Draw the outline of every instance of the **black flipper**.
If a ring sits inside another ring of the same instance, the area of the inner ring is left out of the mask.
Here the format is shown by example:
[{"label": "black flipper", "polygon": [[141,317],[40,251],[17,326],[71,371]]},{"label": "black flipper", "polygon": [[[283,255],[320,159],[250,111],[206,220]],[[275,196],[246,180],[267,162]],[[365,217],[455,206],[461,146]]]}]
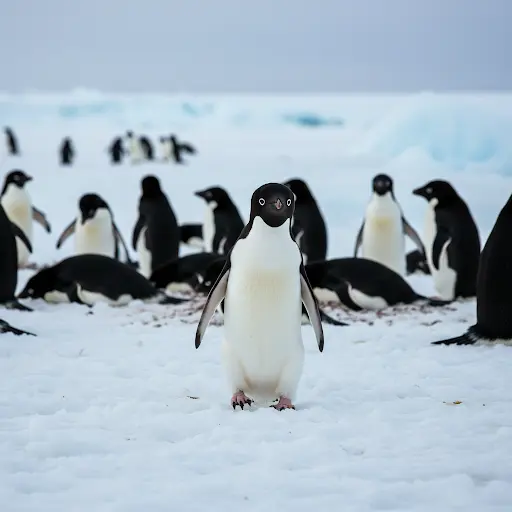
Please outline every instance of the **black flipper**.
[{"label": "black flipper", "polygon": [[357,234],[356,239],[354,251],[353,257],[357,257],[357,254],[358,250],[362,243],[362,239],[364,227],[364,219]]},{"label": "black flipper", "polygon": [[437,233],[433,243],[432,250],[432,262],[435,268],[439,271],[439,261],[442,249],[447,242],[451,240],[449,232],[445,229],[440,229]]},{"label": "black flipper", "polygon": [[120,231],[115,223],[116,222],[113,222],[113,226],[114,232],[116,238],[122,245],[125,252],[126,259],[126,263],[130,266],[134,267],[134,263],[130,258],[126,243],[125,242]]},{"label": "black flipper", "polygon": [[21,229],[19,226],[12,222],[11,221],[11,225],[14,236],[20,239],[24,244],[27,248],[30,253],[33,251],[32,246],[30,242],[25,234]]},{"label": "black flipper", "polygon": [[49,233],[51,233],[51,227],[44,213],[37,209],[36,207],[32,206],[32,213],[33,219],[37,222]]},{"label": "black flipper", "polygon": [[348,326],[349,324],[340,321],[332,317],[327,314],[320,308],[319,309],[320,317],[322,321],[323,322],[327,324],[339,326]]},{"label": "black flipper", "polygon": [[56,247],[58,250],[66,240],[70,236],[74,233],[75,229],[76,219],[73,219],[71,222],[64,230],[61,234],[57,242]]},{"label": "black flipper", "polygon": [[336,288],[336,293],[341,303],[350,309],[354,311],[361,311],[364,309],[353,301],[349,294],[349,288],[350,284],[345,280],[339,280],[340,284]]},{"label": "black flipper", "polygon": [[324,347],[324,335],[321,320],[321,315],[316,297],[312,289],[303,264],[301,261],[300,270],[301,298],[307,312],[311,324],[314,330],[318,346],[320,352],[322,352]]},{"label": "black flipper", "polygon": [[13,298],[14,299],[12,299],[1,304],[0,305],[6,308],[7,309],[15,310],[27,312],[31,312],[34,310],[33,309],[20,303],[18,300]]},{"label": "black flipper", "polygon": [[7,322],[1,319],[0,320],[0,333],[11,333],[18,336],[21,335],[25,335],[36,336],[35,334],[19,329],[11,325]]},{"label": "black flipper", "polygon": [[139,215],[138,219],[134,227],[132,235],[132,247],[136,252],[137,248],[137,242],[140,235],[141,231],[144,226],[144,221],[143,217]]},{"label": "black flipper", "polygon": [[472,345],[476,343],[477,339],[472,337],[467,334],[469,333],[465,333],[459,336],[447,339],[434,342],[430,343],[433,345]]},{"label": "black flipper", "polygon": [[416,246],[421,254],[425,255],[425,249],[422,241],[420,237],[416,231],[407,221],[403,215],[402,218],[402,224],[404,232],[413,242]]}]

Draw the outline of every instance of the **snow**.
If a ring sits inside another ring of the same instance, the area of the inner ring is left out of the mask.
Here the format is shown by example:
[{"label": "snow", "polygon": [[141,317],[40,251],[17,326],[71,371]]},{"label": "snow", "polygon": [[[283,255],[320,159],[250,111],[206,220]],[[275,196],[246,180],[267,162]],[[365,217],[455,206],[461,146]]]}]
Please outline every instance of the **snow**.
[{"label": "snow", "polygon": [[[213,507],[224,512],[274,510],[301,512],[314,508],[324,511],[491,512],[512,510],[512,419],[509,347],[438,347],[429,342],[460,333],[475,320],[475,302],[470,300],[445,308],[398,307],[380,314],[331,312],[352,325],[342,328],[325,325],[325,352],[319,353],[311,326],[303,326],[306,360],[295,411],[280,412],[262,407],[232,411],[220,361],[221,327],[211,324],[198,351],[193,347],[199,308],[147,305],[137,302],[123,308],[52,305],[33,300],[34,313],[2,310],[0,316],[15,326],[38,334],[36,338],[2,335],[0,340],[0,503],[6,512],[32,511],[75,512],[203,511]],[[425,144],[411,136],[398,152],[400,131],[391,119],[410,119],[430,107],[417,107],[425,96],[258,97],[115,97],[84,91],[72,95],[1,97],[0,112],[17,133],[24,155],[0,159],[3,174],[18,166],[35,177],[28,187],[35,205],[46,213],[53,228],[51,236],[36,224],[33,261],[40,265],[54,262],[72,253],[72,240],[55,250],[55,241],[76,212],[78,196],[91,190],[104,196],[113,209],[116,221],[128,241],[136,218],[141,177],[151,172],[159,176],[181,222],[202,221],[203,206],[192,191],[216,184],[226,186],[247,221],[250,194],[260,184],[299,176],[307,179],[327,219],[329,234],[329,257],[350,255],[369,194],[371,177],[381,171],[395,179],[395,192],[410,223],[421,232],[426,205],[410,191],[433,178],[449,179],[470,205],[484,241],[511,190],[512,179],[496,159],[509,151],[511,134],[500,131],[512,121],[511,96],[443,97],[443,115],[429,114],[426,131],[447,147],[473,129],[459,119],[477,120],[476,105],[486,120],[458,153],[457,160],[433,158]],[[196,145],[200,153],[185,166],[159,163],[110,167],[104,150],[113,136],[129,129],[156,137],[173,132]],[[344,120],[340,126],[290,126],[281,116],[292,112]],[[72,135],[79,155],[75,167],[59,168],[55,149],[63,136]],[[434,294],[430,277],[415,275],[407,278],[419,293]],[[497,150],[475,160],[481,139],[493,140]],[[19,272],[19,290],[34,271]],[[116,106],[103,109],[88,108],[99,102]],[[183,114],[185,101],[197,115]],[[375,143],[393,139],[384,150]]]}]

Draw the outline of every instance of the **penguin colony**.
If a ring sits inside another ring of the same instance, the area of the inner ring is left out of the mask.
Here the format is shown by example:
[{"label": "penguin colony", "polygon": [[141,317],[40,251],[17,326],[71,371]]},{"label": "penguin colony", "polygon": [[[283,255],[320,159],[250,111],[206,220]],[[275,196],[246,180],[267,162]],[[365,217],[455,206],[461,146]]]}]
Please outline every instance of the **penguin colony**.
[{"label": "penguin colony", "polygon": [[[425,221],[420,234],[409,224],[395,196],[392,177],[379,173],[371,182],[370,195],[354,244],[354,255],[328,259],[328,232],[325,219],[309,185],[302,179],[294,178],[282,183],[267,183],[255,189],[248,206],[239,210],[226,189],[218,185],[195,191],[194,196],[203,203],[204,219],[201,224],[180,224],[169,199],[157,176],[149,175],[142,177],[137,219],[131,234],[131,246],[139,258],[133,262],[106,198],[90,192],[78,197],[76,214],[58,237],[56,250],[73,237],[74,255],[37,271],[15,297],[18,269],[30,267],[34,220],[48,233],[53,232],[45,213],[35,207],[28,190],[33,178],[20,168],[6,173],[0,198],[0,273],[0,306],[30,312],[33,308],[20,302],[39,299],[52,303],[71,302],[91,306],[102,301],[118,307],[136,300],[176,307],[200,295],[206,298],[196,330],[195,345],[199,349],[211,318],[217,311],[223,318],[222,360],[232,390],[232,409],[248,407],[255,401],[269,402],[278,410],[293,409],[304,360],[301,323],[311,322],[320,353],[324,346],[323,323],[340,326],[348,325],[326,314],[320,305],[326,301],[354,311],[381,310],[394,305],[421,302],[440,308],[458,299],[477,297],[476,324],[454,338],[431,342],[435,345],[471,345],[479,342],[512,344],[512,303],[508,298],[512,253],[507,230],[512,221],[512,195],[501,211],[482,251],[477,225],[466,202],[449,182],[435,179],[410,191],[425,202]],[[125,144],[120,136],[108,147],[112,163],[120,163],[127,152],[133,164],[157,158],[151,140],[128,131]],[[161,160],[182,163],[184,154],[195,154],[195,148],[173,136],[159,138]],[[416,271],[430,276],[437,292],[437,297],[424,297],[413,290],[404,277]],[[65,137],[59,149],[61,165],[71,165],[76,154],[71,138]],[[6,145],[10,155],[20,155],[20,148],[12,129],[5,128]],[[36,336],[0,319],[0,332]],[[417,248],[406,254],[405,239],[409,237]],[[182,256],[184,246],[194,252]],[[243,213],[249,210],[249,220],[245,222]],[[172,296],[179,292],[188,296]]]}]

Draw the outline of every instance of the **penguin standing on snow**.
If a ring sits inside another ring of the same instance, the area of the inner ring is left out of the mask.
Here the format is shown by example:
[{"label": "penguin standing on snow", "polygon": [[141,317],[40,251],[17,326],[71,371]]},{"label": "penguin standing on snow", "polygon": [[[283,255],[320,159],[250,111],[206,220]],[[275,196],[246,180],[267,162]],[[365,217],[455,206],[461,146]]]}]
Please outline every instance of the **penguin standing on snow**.
[{"label": "penguin standing on snow", "polygon": [[186,154],[193,155],[197,153],[195,147],[188,143],[184,142],[179,142],[175,135],[171,135],[169,139],[171,148],[170,149],[176,163],[181,164],[185,163],[183,159],[182,155]]},{"label": "penguin standing on snow", "polygon": [[6,143],[8,154],[12,156],[16,156],[20,155],[19,145],[16,136],[13,131],[10,127],[4,127],[4,131],[6,138]]},{"label": "penguin standing on snow", "polygon": [[159,137],[160,149],[161,159],[163,162],[167,162],[171,159],[172,153],[172,148],[170,138],[163,136]]},{"label": "penguin standing on snow", "polygon": [[220,187],[213,187],[203,190],[197,191],[193,194],[202,199],[206,202],[205,215],[202,230],[203,242],[205,251],[220,254],[226,254],[230,251],[244,227],[244,223],[236,206],[229,195],[226,190]]},{"label": "penguin standing on snow", "polygon": [[130,156],[132,164],[137,164],[142,162],[145,158],[144,150],[142,147],[139,137],[135,136],[134,132],[130,130],[126,133],[127,142],[127,146],[128,152]]},{"label": "penguin standing on snow", "polygon": [[147,137],[143,135],[139,137],[139,143],[143,154],[145,159],[151,162],[154,158],[154,151],[153,146],[151,142],[148,137]]},{"label": "penguin standing on snow", "polygon": [[56,248],[59,249],[66,240],[74,233],[75,250],[75,254],[99,254],[116,259],[120,259],[119,243],[121,243],[125,252],[127,263],[131,263],[126,244],[113,218],[112,212],[109,206],[103,198],[96,194],[88,193],[80,197],[78,204],[79,213],[64,230],[57,241]]},{"label": "penguin standing on snow", "polygon": [[111,162],[113,164],[120,164],[122,161],[124,153],[123,142],[121,137],[115,137],[112,141],[107,150],[110,156]]},{"label": "penguin standing on snow", "polygon": [[436,345],[464,345],[502,343],[508,345],[512,345],[512,302],[510,296],[510,289],[512,281],[512,240],[510,230],[512,223],[512,194],[499,214],[480,256],[476,287],[476,324],[472,325],[464,334],[453,338],[432,342]]},{"label": "penguin standing on snow", "polygon": [[387,174],[379,174],[373,178],[372,185],[373,193],[366,209],[365,217],[357,235],[353,257],[357,257],[358,249],[362,245],[362,257],[376,261],[387,266],[402,276],[406,275],[405,235],[409,236],[421,253],[426,253],[420,237],[406,220],[398,203],[395,198],[393,190],[393,181]]},{"label": "penguin standing on snow", "polygon": [[[14,170],[6,175],[1,195],[1,203],[9,219],[17,225],[24,233],[31,244],[33,240],[33,220],[37,222],[49,233],[51,233],[51,227],[44,213],[33,206],[30,196],[25,186],[28,182],[32,181],[33,178],[20,170]],[[22,268],[27,266],[31,251],[22,239],[16,238],[18,267]]]},{"label": "penguin standing on snow", "polygon": [[294,211],[294,198],[291,189],[279,183],[268,183],[256,189],[251,198],[250,218],[232,249],[218,278],[207,299],[196,331],[195,346],[199,347],[206,328],[216,309],[222,302],[224,320],[223,360],[232,392],[231,404],[233,408],[251,405],[253,400],[276,401],[272,406],[279,410],[294,409],[294,401],[303,368],[304,352],[301,329],[303,302],[315,333],[319,350],[323,352],[324,336],[317,302],[310,285],[303,265],[301,253],[291,233],[291,221]]},{"label": "penguin standing on snow", "polygon": [[65,137],[62,142],[59,149],[60,161],[60,165],[67,165],[72,166],[75,155],[75,152],[72,141],[70,137]]},{"label": "penguin standing on snow", "polygon": [[450,183],[442,180],[435,180],[413,190],[413,194],[424,198],[428,203],[424,232],[424,238],[427,260],[434,282],[435,287],[440,297],[445,300],[454,300],[458,297],[466,298],[476,296],[476,283],[481,247],[478,229],[467,205],[455,190]]},{"label": "penguin standing on snow", "polygon": [[147,279],[158,266],[178,257],[180,242],[180,229],[174,212],[168,199],[162,190],[159,181],[155,176],[150,175],[143,178],[141,183],[142,193],[139,203],[139,216],[133,230],[132,241],[132,247],[139,253],[140,271]]},{"label": "penguin standing on snow", "polygon": [[290,188],[296,197],[296,206],[293,221],[292,230],[295,239],[304,257],[305,263],[318,260],[324,260],[327,255],[328,240],[325,222],[319,207],[308,186],[302,179],[291,179],[283,184]]}]

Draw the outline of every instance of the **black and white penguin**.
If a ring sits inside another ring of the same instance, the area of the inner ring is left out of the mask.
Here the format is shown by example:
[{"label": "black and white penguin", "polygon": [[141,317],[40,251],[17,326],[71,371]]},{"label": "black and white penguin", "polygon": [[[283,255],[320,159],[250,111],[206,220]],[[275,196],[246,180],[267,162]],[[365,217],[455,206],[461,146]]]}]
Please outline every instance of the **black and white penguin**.
[{"label": "black and white penguin", "polygon": [[30,242],[24,232],[14,223],[10,221],[3,207],[0,204],[0,301],[0,305],[9,309],[15,309],[23,311],[32,311],[32,309],[25,306],[16,300],[15,295],[18,279],[18,264],[16,242],[15,238],[20,238],[26,245],[29,251],[32,252],[32,247]]},{"label": "black and white penguin", "polygon": [[191,248],[197,248],[204,251],[203,228],[202,224],[181,224],[180,227],[180,243]]},{"label": "black and white penguin", "polygon": [[424,236],[425,252],[436,290],[441,298],[445,300],[454,300],[459,297],[464,298],[476,296],[476,281],[481,248],[479,235],[477,226],[466,203],[455,190],[451,184],[442,180],[435,180],[413,190],[413,194],[424,198],[428,203],[424,229]]},{"label": "black and white penguin", "polygon": [[141,182],[142,193],[139,202],[139,216],[133,230],[132,241],[132,246],[139,256],[139,270],[145,277],[149,277],[153,271],[161,265],[178,257],[180,244],[180,230],[175,213],[167,197],[161,188],[158,178],[152,175],[148,175],[143,178]]},{"label": "black and white penguin", "polygon": [[147,303],[170,304],[180,304],[188,300],[169,296],[157,288],[137,271],[128,265],[110,257],[98,254],[83,254],[64,259],[56,265],[42,269],[30,278],[23,290],[19,293],[18,298],[43,299],[48,302],[58,303],[63,302],[74,302],[91,306],[100,302],[115,306],[121,306],[129,304],[132,300],[141,300]]},{"label": "black and white penguin", "polygon": [[301,329],[303,302],[316,335],[319,350],[323,352],[324,336],[317,302],[308,280],[302,260],[302,255],[291,232],[291,220],[293,216],[295,199],[290,188],[278,183],[268,183],[255,190],[251,199],[250,219],[227,258],[220,275],[208,296],[196,331],[195,346],[199,347],[206,328],[218,306],[222,304],[224,320],[223,360],[232,391],[231,407],[250,405],[255,400],[275,400],[273,407],[279,410],[294,408],[293,404],[303,368],[304,352]]},{"label": "black and white penguin", "polygon": [[430,275],[430,271],[426,257],[426,254],[417,249],[413,250],[406,254],[406,269],[407,275],[413,274],[417,272],[424,273],[422,274]]},{"label": "black and white penguin", "polygon": [[6,145],[8,154],[12,156],[16,156],[20,155],[20,151],[19,146],[16,135],[13,130],[9,127],[4,127],[4,131],[6,139]]},{"label": "black and white penguin", "polygon": [[319,260],[325,260],[327,255],[328,243],[327,229],[325,223],[324,218],[316,201],[309,187],[306,182],[300,179],[295,178],[283,183],[291,189],[295,196],[296,200],[296,206],[293,221],[292,230],[295,239],[304,257],[304,263]]},{"label": "black and white penguin", "polygon": [[452,345],[499,344],[512,345],[512,304],[510,290],[512,279],[512,240],[510,230],[512,223],[512,194],[500,212],[482,251],[480,256],[476,287],[476,324],[470,326],[464,334],[453,338],[432,342],[436,345]]},{"label": "black and white penguin", "polygon": [[171,143],[170,138],[165,136],[164,136],[159,137],[159,138],[161,161],[167,162],[171,159],[172,153],[172,147]]},{"label": "black and white penguin", "polygon": [[132,130],[126,132],[127,145],[126,143],[129,156],[132,164],[137,164],[142,162],[145,158],[145,153],[140,141],[140,138],[135,135]]},{"label": "black and white penguin", "polygon": [[81,196],[78,202],[78,214],[64,230],[57,241],[56,248],[59,249],[66,240],[74,233],[74,252],[76,255],[83,254],[99,254],[111,257],[111,258],[120,259],[119,243],[123,246],[127,262],[130,263],[129,253],[123,237],[114,220],[112,210],[104,199],[97,194],[89,193]]},{"label": "black and white penguin", "polygon": [[[37,222],[49,233],[51,233],[51,227],[44,213],[35,207],[25,185],[34,179],[21,170],[17,169],[8,173],[5,177],[0,201],[9,219],[13,222],[23,231],[30,243],[33,243],[33,221]],[[26,244],[21,239],[16,238],[18,267],[23,268],[27,266],[31,251],[29,251]]]},{"label": "black and white penguin", "polygon": [[394,195],[393,186],[393,180],[387,174],[379,174],[372,179],[372,196],[366,208],[365,216],[356,238],[354,253],[354,257],[357,257],[358,249],[362,248],[361,256],[378,262],[387,266],[402,276],[406,276],[405,235],[409,236],[420,252],[426,253],[420,237],[404,217],[401,208]]},{"label": "black and white penguin", "polygon": [[62,141],[59,149],[60,165],[67,165],[71,166],[75,157],[75,151],[71,137],[65,137]]},{"label": "black and white penguin", "polygon": [[10,333],[18,336],[21,335],[25,335],[36,336],[35,334],[19,329],[9,324],[9,323],[2,319],[0,319],[0,333],[4,334],[6,333]]},{"label": "black and white penguin", "polygon": [[149,138],[143,135],[139,137],[139,143],[145,159],[151,162],[154,158],[154,152],[153,145]]},{"label": "black and white penguin", "polygon": [[197,191],[193,194],[202,199],[206,202],[205,215],[202,230],[204,249],[207,252],[212,252],[220,254],[226,254],[230,251],[244,227],[244,223],[238,209],[225,189],[217,186],[203,190]]},{"label": "black and white penguin", "polygon": [[124,154],[123,139],[120,137],[115,137],[112,141],[107,150],[110,156],[111,162],[113,164],[118,164],[122,163],[123,158]]},{"label": "black and white penguin", "polygon": [[169,138],[170,146],[170,151],[174,159],[175,163],[180,164],[185,163],[182,156],[186,154],[193,155],[197,153],[195,147],[188,143],[184,142],[179,142],[175,135],[171,135]]}]

